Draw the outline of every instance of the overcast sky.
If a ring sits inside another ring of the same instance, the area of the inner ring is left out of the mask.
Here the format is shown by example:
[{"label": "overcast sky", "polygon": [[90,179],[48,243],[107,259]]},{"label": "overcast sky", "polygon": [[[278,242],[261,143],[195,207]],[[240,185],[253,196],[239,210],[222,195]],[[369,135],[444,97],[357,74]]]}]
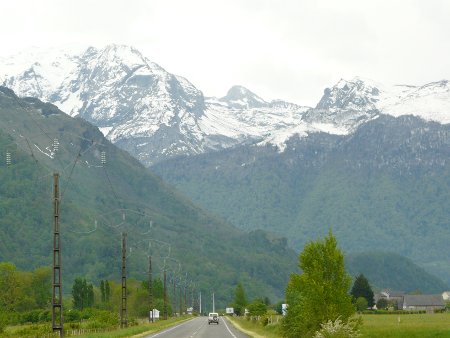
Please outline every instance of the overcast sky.
[{"label": "overcast sky", "polygon": [[315,105],[320,98],[325,87],[330,87],[342,78],[349,79],[358,76],[369,78],[383,83],[420,85],[429,82],[450,78],[450,1],[442,0],[330,0],[326,1],[308,0],[132,0],[125,1],[107,0],[15,0],[2,2],[0,10],[0,55],[9,55],[30,46],[92,45],[99,48],[111,43],[133,45],[152,61],[157,63],[168,71],[185,77],[208,96],[224,96],[231,86],[237,84],[245,86],[267,100],[279,98],[306,105]]}]

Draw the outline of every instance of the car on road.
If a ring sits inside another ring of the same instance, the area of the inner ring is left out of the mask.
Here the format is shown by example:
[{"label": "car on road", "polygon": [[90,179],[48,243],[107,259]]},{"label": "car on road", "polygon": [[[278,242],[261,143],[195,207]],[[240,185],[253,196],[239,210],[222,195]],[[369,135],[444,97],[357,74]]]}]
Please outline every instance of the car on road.
[{"label": "car on road", "polygon": [[208,324],[214,323],[219,324],[219,314],[217,313],[209,313],[208,318]]}]

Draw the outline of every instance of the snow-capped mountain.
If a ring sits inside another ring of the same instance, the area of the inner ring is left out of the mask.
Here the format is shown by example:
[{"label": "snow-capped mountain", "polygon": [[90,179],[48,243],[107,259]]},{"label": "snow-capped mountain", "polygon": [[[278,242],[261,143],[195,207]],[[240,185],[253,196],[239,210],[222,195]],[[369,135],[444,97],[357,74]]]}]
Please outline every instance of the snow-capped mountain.
[{"label": "snow-capped mountain", "polygon": [[286,146],[286,142],[294,135],[305,136],[315,132],[325,132],[333,134],[347,134],[355,130],[360,124],[378,117],[381,113],[395,115],[412,114],[443,123],[450,123],[450,86],[447,80],[420,86],[386,86],[358,78],[349,81],[341,80],[335,86],[326,89],[322,98],[315,108],[306,107],[278,100],[268,102],[244,87],[234,85],[223,98],[205,98],[200,90],[183,77],[171,74],[145,57],[137,50],[128,46],[110,45],[102,49],[90,48],[77,53],[54,50],[46,51],[35,50],[8,58],[0,59],[0,83],[12,89],[20,96],[33,96],[57,105],[60,109],[73,116],[78,115],[95,124],[110,140],[131,153],[147,165],[178,155],[190,155],[223,149],[242,144],[274,144],[282,151]]},{"label": "snow-capped mountain", "polygon": [[408,115],[415,115],[427,120],[435,121],[446,124],[450,122],[450,83],[446,80],[430,83],[423,86],[412,86],[402,85],[388,86],[369,80],[356,77],[349,81],[341,79],[333,88],[326,88],[323,96],[315,108],[306,114],[305,120],[312,121],[328,122],[345,128],[349,131],[353,130],[362,123],[377,117],[381,113],[395,116]]}]

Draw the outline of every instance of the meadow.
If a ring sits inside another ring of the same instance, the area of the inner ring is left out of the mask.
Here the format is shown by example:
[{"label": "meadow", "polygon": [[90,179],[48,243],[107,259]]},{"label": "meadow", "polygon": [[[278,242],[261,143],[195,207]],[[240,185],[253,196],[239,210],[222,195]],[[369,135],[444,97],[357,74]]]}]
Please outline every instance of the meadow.
[{"label": "meadow", "polygon": [[[415,338],[450,338],[450,312],[445,313],[433,314],[416,314],[396,315],[388,314],[374,315],[370,314],[362,315],[363,323],[361,330],[362,337],[373,338],[398,338],[402,337]],[[278,323],[263,326],[257,321],[250,321],[243,318],[233,318],[233,322],[235,322],[244,329],[252,332],[254,337],[278,338],[282,337],[281,331]]]}]

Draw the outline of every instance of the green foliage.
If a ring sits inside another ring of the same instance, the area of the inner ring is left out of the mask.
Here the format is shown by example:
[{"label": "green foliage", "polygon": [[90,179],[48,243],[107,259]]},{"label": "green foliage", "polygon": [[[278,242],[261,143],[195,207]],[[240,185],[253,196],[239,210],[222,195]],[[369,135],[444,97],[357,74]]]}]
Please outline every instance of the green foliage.
[{"label": "green foliage", "polygon": [[94,292],[92,283],[88,284],[85,279],[80,278],[76,278],[73,284],[72,291],[73,307],[78,310],[82,310],[85,308],[93,307],[94,303]]},{"label": "green foliage", "polygon": [[446,284],[417,265],[413,263],[410,259],[406,258],[394,253],[390,253],[376,251],[372,252],[355,253],[346,255],[345,259],[346,267],[351,275],[356,275],[363,272],[364,276],[368,278],[373,286],[382,289],[387,288],[395,290],[401,290],[407,292],[411,292],[420,288],[426,293],[438,293],[447,289]]},{"label": "green foliage", "polygon": [[244,313],[245,308],[247,304],[247,300],[246,298],[244,289],[241,283],[238,283],[235,290],[234,302],[233,305],[235,314],[239,315],[243,315]]},{"label": "green foliage", "polygon": [[275,310],[277,314],[281,315],[282,313],[282,305],[284,302],[285,301],[280,301],[276,303],[274,307],[274,311]]},{"label": "green foliage", "polygon": [[299,274],[292,274],[286,292],[286,298],[289,305],[287,313],[283,321],[283,332],[286,337],[310,337],[319,329],[321,324],[330,320],[334,321],[339,318],[346,324],[355,311],[348,290],[352,281],[345,271],[343,254],[337,247],[337,241],[330,231],[329,235],[322,241],[311,242],[307,244],[299,257],[299,266],[303,272]]},{"label": "green foliage", "polygon": [[9,321],[8,322],[8,317],[6,313],[3,309],[0,309],[0,333],[2,333],[3,332],[5,327],[7,326]]},{"label": "green foliage", "polygon": [[362,297],[368,302],[368,306],[372,307],[374,304],[374,294],[368,280],[367,279],[363,274],[359,274],[356,278],[351,290],[350,293],[355,301],[359,298]]},{"label": "green foliage", "polygon": [[51,297],[51,277],[48,268],[38,268],[32,272],[28,272],[18,271],[14,264],[3,261],[0,265],[0,288],[3,290],[0,294],[0,307],[11,320],[15,321],[21,319],[13,318],[14,313],[19,312],[27,312],[33,322],[37,322],[37,319],[32,319],[36,312],[32,310],[45,308],[49,304]]},{"label": "green foliage", "polygon": [[368,306],[369,306],[368,303],[367,299],[364,297],[361,296],[356,299],[355,303],[357,311],[360,312],[367,310]]},{"label": "green foliage", "polygon": [[70,309],[64,313],[64,320],[67,322],[73,322],[80,321],[82,317],[81,316],[81,311],[77,309]]},{"label": "green foliage", "polygon": [[249,315],[254,316],[261,316],[266,314],[267,312],[267,306],[264,302],[264,301],[260,299],[257,299],[248,305],[248,307]]},{"label": "green foliage", "polygon": [[385,298],[381,298],[377,301],[376,306],[378,310],[386,309],[388,306],[388,300]]},{"label": "green foliage", "polygon": [[35,269],[32,278],[32,289],[37,308],[45,308],[50,304],[51,300],[51,276],[52,272],[49,267],[42,267]]},{"label": "green foliage", "polygon": [[101,301],[102,303],[106,302],[105,285],[103,280],[101,280],[100,287],[101,297]]}]

